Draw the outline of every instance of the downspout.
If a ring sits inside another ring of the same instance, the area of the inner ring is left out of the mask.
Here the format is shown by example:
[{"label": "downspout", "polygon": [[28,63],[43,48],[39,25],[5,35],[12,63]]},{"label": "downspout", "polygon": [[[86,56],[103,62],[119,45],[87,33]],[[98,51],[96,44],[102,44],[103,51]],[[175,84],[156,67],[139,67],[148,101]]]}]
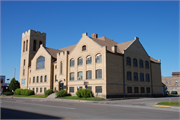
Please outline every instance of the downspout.
[{"label": "downspout", "polygon": [[123,57],[123,83],[124,95],[124,99],[125,97],[125,72],[124,59],[124,55]]}]

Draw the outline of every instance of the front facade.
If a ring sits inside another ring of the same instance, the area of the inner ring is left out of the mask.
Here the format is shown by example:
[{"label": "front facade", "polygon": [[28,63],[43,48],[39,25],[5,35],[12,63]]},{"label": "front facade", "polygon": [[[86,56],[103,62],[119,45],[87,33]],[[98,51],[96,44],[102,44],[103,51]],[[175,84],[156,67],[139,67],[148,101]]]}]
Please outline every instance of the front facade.
[{"label": "front facade", "polygon": [[91,89],[93,95],[106,98],[111,97],[139,96],[158,96],[162,95],[161,70],[161,65],[160,60],[156,60],[149,56],[139,41],[139,38],[136,36],[134,40],[122,43],[118,43],[108,38],[103,36],[98,38],[98,34],[92,34],[92,37],[87,36],[87,33],[82,34],[82,37],[77,44],[67,47],[59,49],[46,48],[46,33],[35,32],[34,30],[29,30],[22,34],[22,43],[20,76],[20,80],[21,88],[28,88],[33,90],[37,94],[43,94],[45,90],[50,89],[57,91],[64,89],[73,96],[79,88],[86,88]]},{"label": "front facade", "polygon": [[180,91],[180,72],[174,72],[173,71],[172,76],[164,77],[162,77],[162,80],[163,84],[167,86],[167,92],[168,90],[171,94],[172,91],[177,91],[179,95]]}]

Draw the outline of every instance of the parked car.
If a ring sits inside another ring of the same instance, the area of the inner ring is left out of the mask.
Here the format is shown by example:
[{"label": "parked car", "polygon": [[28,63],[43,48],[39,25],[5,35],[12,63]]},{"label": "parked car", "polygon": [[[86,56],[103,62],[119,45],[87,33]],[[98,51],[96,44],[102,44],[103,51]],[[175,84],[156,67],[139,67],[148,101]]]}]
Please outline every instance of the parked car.
[{"label": "parked car", "polygon": [[176,91],[171,91],[171,94],[178,94],[178,92]]}]

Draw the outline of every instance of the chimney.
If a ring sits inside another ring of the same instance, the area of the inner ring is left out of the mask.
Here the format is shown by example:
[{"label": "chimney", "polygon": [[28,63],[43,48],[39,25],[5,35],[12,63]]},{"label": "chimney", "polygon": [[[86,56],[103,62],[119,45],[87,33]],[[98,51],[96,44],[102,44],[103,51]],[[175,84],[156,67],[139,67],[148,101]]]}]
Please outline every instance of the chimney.
[{"label": "chimney", "polygon": [[111,47],[113,48],[112,49],[113,53],[117,53],[117,46],[115,45]]},{"label": "chimney", "polygon": [[134,38],[135,40],[139,40],[139,38],[137,37]]},{"label": "chimney", "polygon": [[92,38],[98,38],[98,34],[94,33],[96,34],[93,33],[92,36]]}]

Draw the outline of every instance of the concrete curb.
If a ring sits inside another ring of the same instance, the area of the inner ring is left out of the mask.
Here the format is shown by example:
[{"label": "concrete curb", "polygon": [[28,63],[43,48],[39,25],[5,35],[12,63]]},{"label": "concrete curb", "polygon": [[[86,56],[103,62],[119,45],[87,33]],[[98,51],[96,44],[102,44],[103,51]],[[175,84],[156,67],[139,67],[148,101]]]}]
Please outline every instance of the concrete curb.
[{"label": "concrete curb", "polygon": [[8,96],[1,96],[1,98],[12,98],[14,97]]},{"label": "concrete curb", "polygon": [[153,105],[153,107],[162,107],[167,108],[171,108],[171,106],[159,105]]}]

